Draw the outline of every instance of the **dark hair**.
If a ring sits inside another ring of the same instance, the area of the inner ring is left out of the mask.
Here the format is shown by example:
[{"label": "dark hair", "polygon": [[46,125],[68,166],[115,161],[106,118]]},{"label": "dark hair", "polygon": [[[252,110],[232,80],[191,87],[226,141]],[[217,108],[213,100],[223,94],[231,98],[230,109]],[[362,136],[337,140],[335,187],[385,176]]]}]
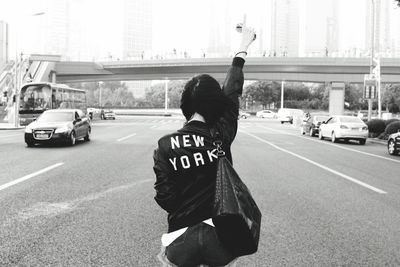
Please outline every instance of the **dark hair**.
[{"label": "dark hair", "polygon": [[231,102],[224,94],[218,81],[209,75],[203,74],[194,77],[185,84],[181,99],[181,109],[186,119],[189,120],[193,115],[196,112],[203,116],[207,124],[213,124],[219,120],[227,109]]}]

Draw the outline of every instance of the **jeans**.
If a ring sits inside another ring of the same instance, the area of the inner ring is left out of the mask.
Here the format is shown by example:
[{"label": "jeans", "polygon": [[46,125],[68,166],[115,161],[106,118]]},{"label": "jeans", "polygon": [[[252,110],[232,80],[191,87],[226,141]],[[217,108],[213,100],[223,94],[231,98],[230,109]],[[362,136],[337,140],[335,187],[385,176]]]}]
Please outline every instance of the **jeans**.
[{"label": "jeans", "polygon": [[165,252],[161,251],[160,260],[167,266],[192,267],[203,265],[211,267],[225,266],[232,262],[236,257],[226,250],[219,240],[218,240],[215,228],[202,222],[190,227],[180,236],[169,245],[170,246],[165,247]]}]

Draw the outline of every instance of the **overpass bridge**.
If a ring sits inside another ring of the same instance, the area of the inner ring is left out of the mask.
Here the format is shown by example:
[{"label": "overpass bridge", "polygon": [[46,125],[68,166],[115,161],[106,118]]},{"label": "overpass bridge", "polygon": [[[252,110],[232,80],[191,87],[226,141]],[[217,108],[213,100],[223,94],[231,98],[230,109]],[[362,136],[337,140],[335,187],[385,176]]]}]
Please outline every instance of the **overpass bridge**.
[{"label": "overpass bridge", "polygon": [[[47,81],[61,83],[104,81],[156,80],[177,80],[187,79],[198,74],[207,73],[218,79],[223,79],[233,58],[198,58],[126,61],[88,62],[61,61],[59,56],[47,55],[35,55],[29,60],[30,68],[25,75],[32,76],[34,82]],[[260,57],[254,58],[248,57],[244,69],[246,80],[256,80],[308,82],[324,83],[329,89],[329,114],[344,114],[344,89],[346,83],[363,83],[365,74],[370,73],[370,58],[337,58],[325,57],[321,58],[313,57],[297,58],[285,57]],[[380,63],[381,67],[381,83],[400,83],[400,60],[395,58],[381,58]],[[31,69],[38,74],[31,75]]]},{"label": "overpass bridge", "polygon": [[[133,80],[161,80],[166,79],[171,80],[186,79],[198,74],[207,73],[217,78],[224,78],[226,71],[232,60],[231,58],[191,58],[188,59],[146,60],[99,62],[68,62],[64,61],[56,62],[53,71],[56,81],[61,83],[118,80],[124,81]],[[369,58],[332,58],[328,57],[320,58],[261,57],[256,58],[247,58],[244,70],[246,80],[294,81],[301,82],[318,82],[322,83],[331,82],[354,83],[363,83],[365,74],[369,74],[370,62]],[[381,61],[381,77],[382,83],[400,83],[400,59],[384,58]]]}]

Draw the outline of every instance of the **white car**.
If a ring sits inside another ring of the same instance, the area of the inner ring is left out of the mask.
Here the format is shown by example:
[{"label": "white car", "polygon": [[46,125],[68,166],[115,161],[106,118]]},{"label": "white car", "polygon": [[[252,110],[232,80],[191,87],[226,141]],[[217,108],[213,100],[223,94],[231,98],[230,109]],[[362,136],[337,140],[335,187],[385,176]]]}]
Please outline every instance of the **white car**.
[{"label": "white car", "polygon": [[251,114],[247,112],[243,111],[239,111],[239,118],[246,119],[251,116]]},{"label": "white car", "polygon": [[277,118],[277,114],[274,112],[270,110],[261,110],[256,113],[256,117],[263,118]]},{"label": "white car", "polygon": [[277,117],[278,119],[281,123],[282,124],[286,122],[293,124],[293,122],[298,122],[303,117],[304,113],[303,111],[299,109],[286,108],[282,108],[278,110]]},{"label": "white car", "polygon": [[368,137],[368,127],[360,118],[353,116],[345,116],[340,115],[336,116],[331,117],[320,125],[319,134],[319,139],[330,138],[332,142],[336,142],[340,139],[347,141],[350,140],[357,140],[361,145],[365,144]]}]

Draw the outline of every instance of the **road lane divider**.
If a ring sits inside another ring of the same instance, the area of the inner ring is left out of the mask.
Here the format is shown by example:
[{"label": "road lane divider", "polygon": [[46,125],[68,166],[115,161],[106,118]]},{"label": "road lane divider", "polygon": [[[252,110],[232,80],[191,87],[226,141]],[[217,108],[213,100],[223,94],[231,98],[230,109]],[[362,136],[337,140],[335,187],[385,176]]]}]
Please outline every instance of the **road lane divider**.
[{"label": "road lane divider", "polygon": [[0,185],[0,191],[17,184],[27,180],[44,173],[49,171],[53,169],[63,165],[65,163],[57,163],[55,164],[50,166],[35,172],[25,176],[12,181],[2,185]]},{"label": "road lane divider", "polygon": [[131,134],[127,136],[117,139],[117,142],[119,142],[127,139],[132,137],[136,135],[136,133],[132,134]]},{"label": "road lane divider", "polygon": [[300,159],[325,170],[345,179],[352,182],[369,189],[377,193],[384,194],[388,193],[387,192],[356,179],[340,172],[334,170],[324,165],[318,163],[314,161],[302,156],[290,151],[280,147],[276,145],[257,136],[245,131],[241,130],[239,132],[243,133],[258,140],[259,141],[269,145],[275,148],[276,149],[289,154]]},{"label": "road lane divider", "polygon": [[289,133],[282,131],[273,129],[268,127],[262,126],[259,125],[259,127],[279,133],[280,133],[293,136],[315,142],[333,146],[341,149],[350,151],[378,158],[394,162],[399,163],[400,163],[400,161],[390,158],[382,156],[377,155],[370,153],[342,146],[321,140],[317,139],[309,138],[305,136]]}]

